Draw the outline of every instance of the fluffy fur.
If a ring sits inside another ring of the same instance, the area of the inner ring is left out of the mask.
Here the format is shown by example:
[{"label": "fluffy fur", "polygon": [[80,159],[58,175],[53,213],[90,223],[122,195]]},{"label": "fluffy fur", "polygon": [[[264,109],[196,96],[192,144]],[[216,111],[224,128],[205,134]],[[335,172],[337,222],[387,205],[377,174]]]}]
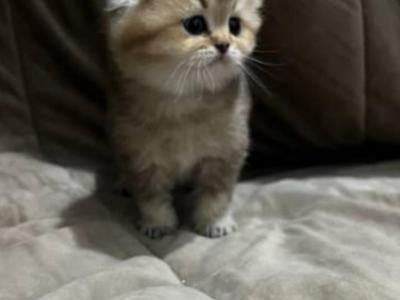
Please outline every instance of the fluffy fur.
[{"label": "fluffy fur", "polygon": [[[248,149],[248,131],[247,124],[250,102],[243,73],[244,63],[255,47],[256,35],[262,21],[258,12],[262,0],[113,0],[109,9],[116,12],[111,22],[110,44],[118,76],[111,101],[112,132],[125,182],[133,194],[139,213],[138,227],[148,236],[155,238],[171,233],[177,228],[179,222],[173,204],[173,190],[180,186],[189,184],[192,188],[187,200],[192,204],[190,223],[198,233],[211,237],[220,237],[233,231],[237,227],[229,213],[232,191]],[[182,21],[199,14],[207,20],[208,32],[200,35],[190,35],[184,27]],[[229,32],[228,22],[231,17],[239,17],[242,28],[238,37]],[[224,55],[219,54],[215,44],[230,43],[229,51]]]}]

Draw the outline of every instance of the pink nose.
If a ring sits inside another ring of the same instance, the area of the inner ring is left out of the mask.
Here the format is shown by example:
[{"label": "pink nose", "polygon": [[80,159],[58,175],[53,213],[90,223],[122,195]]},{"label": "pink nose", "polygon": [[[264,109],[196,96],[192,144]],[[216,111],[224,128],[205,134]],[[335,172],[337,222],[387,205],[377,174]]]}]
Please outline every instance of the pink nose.
[{"label": "pink nose", "polygon": [[223,55],[227,53],[229,49],[230,45],[229,43],[218,43],[220,44],[215,44],[216,49]]}]

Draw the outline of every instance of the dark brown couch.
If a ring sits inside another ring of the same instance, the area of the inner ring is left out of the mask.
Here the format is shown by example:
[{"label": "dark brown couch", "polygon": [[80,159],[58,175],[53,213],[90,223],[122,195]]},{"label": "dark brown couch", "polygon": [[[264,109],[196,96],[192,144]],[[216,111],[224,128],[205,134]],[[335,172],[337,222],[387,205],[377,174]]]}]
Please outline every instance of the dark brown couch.
[{"label": "dark brown couch", "polygon": [[[255,67],[254,70],[268,88],[268,92],[254,85],[255,105],[252,121],[253,141],[251,165],[266,168],[273,165],[324,162],[330,159],[358,158],[378,149],[392,149],[400,140],[400,126],[398,122],[400,111],[400,2],[396,0],[352,0],[334,1],[312,0],[305,1],[268,0],[265,10],[266,20],[256,57],[272,65]],[[106,141],[105,120],[106,101],[105,88],[107,79],[105,41],[105,30],[101,14],[103,1],[45,1],[3,0],[0,4],[0,108],[1,135],[9,137],[2,147],[15,148],[27,146],[18,144],[18,136],[30,135],[33,147],[56,159],[65,158],[70,162],[71,158],[98,163],[109,160],[109,148]]]}]

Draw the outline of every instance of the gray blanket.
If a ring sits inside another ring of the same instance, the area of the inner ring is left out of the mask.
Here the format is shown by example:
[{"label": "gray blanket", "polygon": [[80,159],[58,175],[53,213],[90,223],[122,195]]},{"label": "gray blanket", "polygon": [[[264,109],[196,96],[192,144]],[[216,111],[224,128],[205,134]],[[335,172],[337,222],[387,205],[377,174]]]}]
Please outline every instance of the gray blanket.
[{"label": "gray blanket", "polygon": [[138,235],[132,227],[129,216],[109,211],[107,202],[117,205],[127,200],[97,188],[95,176],[90,172],[56,166],[26,154],[8,152],[0,155],[0,300],[51,299],[97,300],[106,299],[174,300],[197,299],[233,300],[237,299],[334,300],[373,300],[400,299],[400,162],[360,167],[311,170],[238,185],[235,195],[235,212],[240,223],[240,230],[231,236],[217,240],[210,240],[183,230],[177,234],[159,241],[150,241]]}]

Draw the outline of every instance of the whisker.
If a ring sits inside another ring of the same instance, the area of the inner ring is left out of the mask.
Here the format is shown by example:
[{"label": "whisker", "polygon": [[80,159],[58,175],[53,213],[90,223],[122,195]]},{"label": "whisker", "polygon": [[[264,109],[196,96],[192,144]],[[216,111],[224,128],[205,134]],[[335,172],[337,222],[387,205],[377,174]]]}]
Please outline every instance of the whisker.
[{"label": "whisker", "polygon": [[202,82],[202,96],[204,92],[204,91],[209,83],[208,82],[207,77],[205,75],[205,64],[204,60],[201,64],[200,69],[199,67],[199,72]]},{"label": "whisker", "polygon": [[197,61],[196,68],[196,83],[195,87],[201,86],[200,87],[200,91],[197,91],[195,88],[194,90],[197,94],[200,93],[200,102],[203,97],[203,94],[204,84],[203,80],[201,76],[201,71],[202,59],[198,59]]},{"label": "whisker", "polygon": [[168,87],[168,86],[174,78],[179,69],[188,61],[184,60],[183,61],[178,64],[178,65],[173,71],[169,77],[164,84],[164,88]]},{"label": "whisker", "polygon": [[206,93],[207,88],[212,86],[212,80],[209,74],[208,74],[209,72],[207,68],[207,64],[204,60],[202,63],[202,65],[200,70],[200,74],[203,81],[202,98],[203,100],[204,96],[204,93]]},{"label": "whisker", "polygon": [[175,94],[177,95],[175,99],[172,101],[175,102],[180,99],[182,93],[181,86],[182,78],[184,73],[183,72],[179,74],[178,80],[178,84],[176,86]]},{"label": "whisker", "polygon": [[270,67],[282,67],[286,65],[282,63],[274,63],[262,61],[254,57],[248,56],[244,57],[248,60],[258,64]]},{"label": "whisker", "polygon": [[276,79],[277,79],[277,77],[275,73],[268,69],[264,68],[258,64],[255,63],[251,61],[247,61],[246,63],[250,65],[250,66],[255,68],[259,71],[263,73]]},{"label": "whisker", "polygon": [[207,75],[210,80],[210,85],[212,92],[215,92],[216,88],[216,84],[214,78],[212,74],[207,67],[203,68],[205,69]]},{"label": "whisker", "polygon": [[271,93],[265,85],[260,78],[256,77],[258,76],[256,75],[248,69],[247,69],[245,65],[241,64],[239,64],[239,65],[242,70],[247,76],[249,78],[260,88],[262,89],[264,93],[265,93],[269,96],[271,96]]},{"label": "whisker", "polygon": [[200,71],[200,75],[202,79],[203,84],[202,89],[202,97],[203,95],[205,90],[209,83],[208,80],[209,79],[205,76],[204,65]]},{"label": "whisker", "polygon": [[252,52],[255,53],[278,53],[278,51],[276,50],[266,50],[260,49],[256,49]]},{"label": "whisker", "polygon": [[[174,84],[175,89],[175,93],[177,96],[174,100],[174,101],[178,100],[181,96],[183,91],[182,88],[182,80],[184,76],[185,73],[183,72],[179,72],[179,75],[176,81],[177,81],[177,84]],[[167,80],[167,82],[171,82],[169,81],[175,78],[175,74],[177,73],[178,69],[182,69],[187,63],[188,62],[187,59],[186,59],[181,62],[172,74]]]},{"label": "whisker", "polygon": [[185,73],[184,74],[182,81],[181,79],[181,84],[179,85],[180,89],[180,90],[178,97],[173,101],[177,101],[182,97],[184,90],[188,77],[190,74],[193,67],[194,63],[195,62],[191,61]]},{"label": "whisker", "polygon": [[178,85],[176,87],[176,91],[177,97],[172,101],[174,102],[178,101],[181,97],[183,93],[183,87],[184,87],[183,83],[186,72],[187,71],[182,71],[184,72],[180,72],[178,80]]},{"label": "whisker", "polygon": [[205,84],[204,79],[202,75],[202,61],[200,60],[198,64],[197,73],[199,83],[201,83],[200,92],[200,96],[199,100],[202,101],[204,92]]}]

